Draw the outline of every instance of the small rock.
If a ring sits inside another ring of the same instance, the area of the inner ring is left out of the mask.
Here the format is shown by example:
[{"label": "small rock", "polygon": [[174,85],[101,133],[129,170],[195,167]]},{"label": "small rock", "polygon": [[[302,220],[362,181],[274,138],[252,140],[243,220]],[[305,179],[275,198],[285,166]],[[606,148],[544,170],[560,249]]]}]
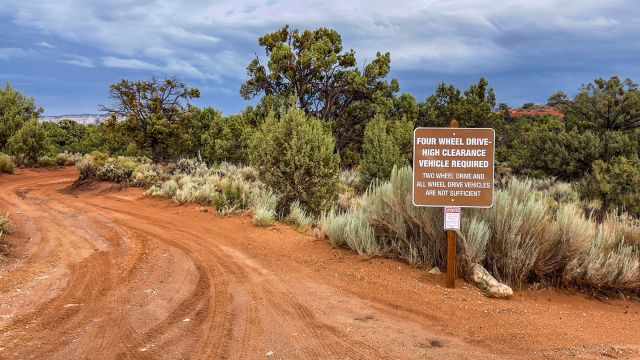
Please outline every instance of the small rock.
[{"label": "small rock", "polygon": [[274,354],[274,352],[273,351],[270,351],[265,354],[267,358],[268,357],[272,357]]},{"label": "small rock", "polygon": [[505,284],[498,282],[485,268],[478,264],[473,264],[471,271],[471,281],[473,281],[477,287],[481,289],[486,296],[496,298],[510,298],[513,294],[513,290]]},{"label": "small rock", "polygon": [[313,229],[313,235],[316,239],[321,240],[327,239],[326,238],[326,234],[318,227],[317,227]]},{"label": "small rock", "polygon": [[438,267],[434,267],[429,271],[427,272],[430,274],[441,274],[441,272],[439,268]]}]

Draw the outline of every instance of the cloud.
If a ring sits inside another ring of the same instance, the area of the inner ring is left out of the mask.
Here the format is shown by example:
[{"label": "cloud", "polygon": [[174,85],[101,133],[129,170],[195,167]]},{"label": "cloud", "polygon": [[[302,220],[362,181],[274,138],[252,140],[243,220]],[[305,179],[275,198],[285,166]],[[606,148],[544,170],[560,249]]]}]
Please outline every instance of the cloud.
[{"label": "cloud", "polygon": [[26,56],[28,53],[28,51],[21,48],[15,48],[12,47],[8,48],[0,48],[0,60],[8,60],[14,58]]},{"label": "cloud", "polygon": [[59,60],[59,62],[64,63],[71,65],[88,68],[94,68],[95,66],[94,61],[89,58],[84,56],[71,54],[66,54],[63,59]]},{"label": "cloud", "polygon": [[137,59],[133,59],[127,58],[128,59],[113,57],[104,57],[103,60],[103,65],[107,67],[116,68],[135,70],[161,71],[162,67],[143,61]]},{"label": "cloud", "polygon": [[55,48],[55,46],[45,41],[42,41],[36,44],[37,45],[41,47],[51,49]]},{"label": "cloud", "polygon": [[133,2],[129,0],[69,0],[62,3],[54,0],[33,1],[9,0],[0,13],[9,16],[17,26],[40,30],[44,33],[103,52],[103,65],[110,67],[172,73],[194,79],[237,80],[244,77],[244,67],[258,51],[257,38],[286,24],[301,28],[334,27],[343,35],[345,48],[354,48],[360,59],[371,60],[377,51],[391,51],[393,70],[451,74],[509,72],[522,70],[560,68],[568,64],[579,67],[599,66],[598,61],[606,61],[607,55],[627,53],[629,57],[637,57],[640,46],[636,39],[640,29],[640,9],[633,0],[514,0],[498,4],[493,0],[423,1],[411,0],[392,2],[385,0],[353,1],[336,0],[314,1],[275,0],[271,1],[255,0],[218,1],[194,0],[179,2],[168,0],[145,0]]}]

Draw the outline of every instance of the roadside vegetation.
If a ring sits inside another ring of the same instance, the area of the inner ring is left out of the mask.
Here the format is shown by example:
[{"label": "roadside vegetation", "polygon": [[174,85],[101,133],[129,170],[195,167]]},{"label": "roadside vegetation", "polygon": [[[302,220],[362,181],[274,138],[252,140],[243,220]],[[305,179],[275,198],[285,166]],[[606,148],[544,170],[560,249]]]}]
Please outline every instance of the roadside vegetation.
[{"label": "roadside vegetation", "polygon": [[543,105],[525,104],[521,110],[544,106],[556,109],[542,116],[532,115],[517,116],[506,104],[497,104],[495,91],[484,78],[463,91],[443,82],[424,102],[400,91],[398,81],[388,78],[392,55],[380,52],[369,62],[359,67],[355,52],[343,50],[341,36],[332,29],[300,31],[286,27],[258,39],[266,57],[250,61],[240,96],[258,101],[237,115],[226,116],[212,108],[198,108],[191,103],[201,92],[176,79],[122,80],[108,88],[112,104],[101,109],[111,116],[99,125],[82,125],[69,120],[51,123],[38,120],[43,110],[8,84],[0,93],[0,173],[13,173],[16,167],[45,167],[77,165],[81,181],[108,181],[144,188],[147,195],[214,208],[219,214],[251,213],[257,226],[269,226],[281,220],[303,231],[312,229],[337,247],[346,247],[362,255],[398,258],[421,267],[446,266],[441,209],[417,208],[411,204],[411,165],[413,128],[447,126],[455,117],[462,127],[490,127],[496,129],[497,187],[495,206],[489,210],[465,210],[461,239],[460,266],[466,276],[477,263],[498,280],[519,289],[535,284],[581,289],[597,293],[640,293],[640,90],[634,82],[618,78],[598,79],[580,88],[576,97],[557,92]]},{"label": "roadside vegetation", "polygon": [[7,247],[4,241],[5,236],[9,234],[12,230],[12,226],[10,221],[7,215],[0,214],[0,261],[4,255],[6,255],[7,251]]}]

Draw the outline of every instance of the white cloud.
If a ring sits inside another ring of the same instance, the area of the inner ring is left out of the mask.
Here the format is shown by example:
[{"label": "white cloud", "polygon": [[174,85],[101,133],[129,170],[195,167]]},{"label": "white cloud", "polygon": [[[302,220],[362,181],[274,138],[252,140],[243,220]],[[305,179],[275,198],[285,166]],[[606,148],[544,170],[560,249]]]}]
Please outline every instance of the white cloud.
[{"label": "white cloud", "polygon": [[38,46],[46,48],[51,49],[55,48],[55,46],[45,41],[40,41],[42,42],[37,43]]},{"label": "white cloud", "polygon": [[143,61],[137,59],[109,57],[105,57],[103,60],[103,65],[107,67],[137,70],[161,71],[162,67]]},{"label": "white cloud", "polygon": [[187,1],[153,0],[135,2],[124,0],[99,1],[95,0],[39,1],[9,0],[0,13],[8,14],[20,26],[36,28],[69,41],[92,46],[109,55],[103,59],[103,66],[174,73],[198,79],[243,78],[245,66],[255,53],[258,37],[287,23],[299,28],[334,27],[342,33],[346,48],[353,47],[362,58],[371,59],[377,51],[390,51],[394,70],[437,70],[449,73],[489,71],[516,66],[542,45],[559,54],[579,53],[595,39],[625,36],[637,37],[640,27],[640,8],[632,0],[509,0],[499,4],[492,0],[425,1],[417,0],[391,2],[387,0],[353,1],[336,0],[314,1],[283,0],[279,1],[247,0],[225,1],[193,0]]},{"label": "white cloud", "polygon": [[88,68],[94,68],[95,66],[94,61],[89,58],[84,56],[71,54],[68,54],[62,59],[58,61],[64,63],[71,65]]},{"label": "white cloud", "polygon": [[28,53],[28,51],[21,48],[16,48],[11,47],[7,48],[0,48],[0,60],[8,60],[13,58],[26,56]]}]

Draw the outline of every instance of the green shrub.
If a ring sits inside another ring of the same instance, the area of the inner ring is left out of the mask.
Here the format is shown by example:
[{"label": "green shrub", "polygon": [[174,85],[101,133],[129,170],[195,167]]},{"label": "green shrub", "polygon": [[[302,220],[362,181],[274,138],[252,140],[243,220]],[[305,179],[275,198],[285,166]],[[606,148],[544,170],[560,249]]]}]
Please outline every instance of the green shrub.
[{"label": "green shrub", "polygon": [[47,141],[47,135],[44,129],[36,119],[26,122],[9,140],[8,145],[11,154],[15,155],[19,163],[25,165],[32,165],[36,164],[39,158],[45,155],[48,146]]},{"label": "green shrub", "polygon": [[44,110],[37,107],[33,98],[30,98],[17,91],[11,85],[7,84],[4,88],[0,88],[0,151],[8,151],[7,146],[9,139],[16,134],[22,126],[30,120],[38,117]]},{"label": "green shrub", "polygon": [[617,211],[625,211],[636,216],[640,216],[640,161],[636,158],[628,159],[624,157],[617,157],[612,160],[607,162],[599,160],[593,163],[590,175],[586,178],[581,187],[582,196],[587,199],[599,199],[602,203],[602,212]]},{"label": "green shrub", "polygon": [[251,142],[250,152],[251,162],[258,171],[261,180],[279,194],[280,198],[278,208],[279,212],[286,212],[291,204],[296,200],[313,214],[317,214],[330,207],[337,194],[336,189],[339,172],[339,159],[335,151],[335,140],[329,129],[319,120],[307,117],[301,109],[291,109],[281,120],[272,115],[267,118],[254,135]]},{"label": "green shrub", "polygon": [[362,185],[365,188],[375,180],[388,180],[394,166],[401,166],[407,163],[406,157],[402,150],[397,138],[392,131],[392,123],[382,117],[378,116],[367,125],[364,136],[363,145],[363,153],[360,166]]},{"label": "green shrub", "polygon": [[10,156],[6,155],[7,154],[0,153],[0,173],[14,174],[15,170],[15,165],[13,161]]},{"label": "green shrub", "polygon": [[213,117],[209,130],[203,136],[203,157],[209,163],[229,162],[238,163],[245,163],[248,159],[247,149],[249,139],[253,129],[248,123],[245,117],[241,115],[237,115],[225,117],[219,115]]}]

